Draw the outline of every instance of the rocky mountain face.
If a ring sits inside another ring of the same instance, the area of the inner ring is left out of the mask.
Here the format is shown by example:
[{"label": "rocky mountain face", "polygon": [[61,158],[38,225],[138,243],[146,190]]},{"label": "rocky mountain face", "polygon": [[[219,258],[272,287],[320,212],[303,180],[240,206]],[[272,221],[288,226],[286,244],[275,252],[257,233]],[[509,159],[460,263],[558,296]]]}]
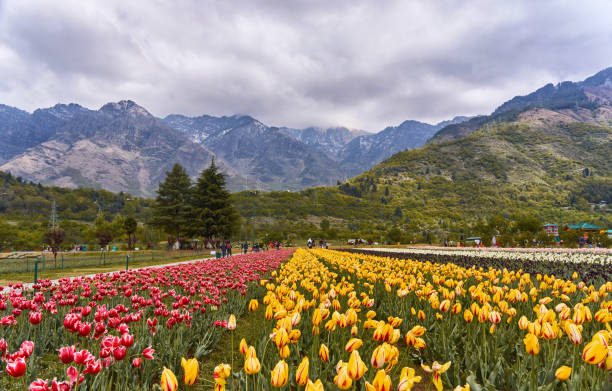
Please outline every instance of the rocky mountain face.
[{"label": "rocky mountain face", "polygon": [[298,129],[282,127],[281,131],[291,137],[326,154],[331,158],[335,160],[340,160],[340,156],[343,149],[348,143],[357,137],[369,134],[361,130],[353,130],[343,127],[339,127],[323,129],[324,128],[311,127],[303,129]]},{"label": "rocky mountain face", "polygon": [[487,125],[490,126],[495,123],[515,121],[525,113],[544,110],[549,113],[553,112],[561,116],[573,118],[575,122],[583,122],[607,125],[612,121],[612,66],[580,82],[565,81],[554,85],[550,83],[539,89],[525,96],[517,96],[499,106],[491,115],[475,117],[468,121],[456,124],[451,124],[442,128],[431,138],[430,143],[448,141],[463,137]]},{"label": "rocky mountain face", "polygon": [[242,181],[230,181],[230,189],[235,190],[253,189],[268,190],[298,190],[311,186],[330,185],[343,178],[345,174],[336,162],[326,154],[274,127],[269,127],[249,116],[214,117],[206,115],[198,117],[188,117],[180,115],[169,115],[164,120],[167,124],[180,131],[193,141],[206,147],[240,174]]},{"label": "rocky mountain face", "polygon": [[[4,163],[0,169],[32,181],[67,187],[86,187],[103,188],[113,191],[126,191],[136,195],[150,196],[175,162],[184,166],[191,175],[195,175],[210,163],[213,154],[202,145],[195,143],[130,100],[107,104],[97,111],[85,109],[77,105],[57,105],[49,109],[38,110],[28,117],[19,113],[22,119],[11,127],[7,145],[15,152],[22,147],[22,152],[18,154],[3,154]],[[230,174],[237,174],[230,167],[220,162],[223,169]]]},{"label": "rocky mountain face", "polygon": [[[216,117],[205,115],[198,117],[188,117],[180,115],[170,115],[164,119],[169,125],[182,132],[195,142],[201,143],[237,169],[244,177],[261,180],[254,188],[278,190],[283,189],[297,190],[308,186],[332,184],[358,174],[372,167],[397,152],[423,146],[436,131],[448,124],[466,121],[468,117],[457,117],[452,120],[433,125],[415,121],[406,121],[398,126],[389,127],[378,133],[372,133],[340,127],[323,129],[314,127],[299,129],[285,127],[277,128],[267,126],[249,116]],[[274,152],[273,158],[268,154],[254,153],[262,150]],[[306,157],[307,163],[303,163],[298,152]],[[290,162],[296,167],[290,170],[286,165]],[[251,151],[253,145],[260,146],[256,151]],[[285,145],[285,149],[278,149],[278,145]]]},{"label": "rocky mountain face", "polygon": [[398,152],[421,147],[440,129],[445,126],[450,124],[461,123],[470,119],[467,117],[455,117],[454,119],[434,125],[411,120],[406,121],[399,125],[394,127],[388,127],[379,133],[364,135],[355,138],[345,145],[340,152],[340,156],[341,166],[352,176],[357,175],[365,169],[369,169],[389,157]]}]

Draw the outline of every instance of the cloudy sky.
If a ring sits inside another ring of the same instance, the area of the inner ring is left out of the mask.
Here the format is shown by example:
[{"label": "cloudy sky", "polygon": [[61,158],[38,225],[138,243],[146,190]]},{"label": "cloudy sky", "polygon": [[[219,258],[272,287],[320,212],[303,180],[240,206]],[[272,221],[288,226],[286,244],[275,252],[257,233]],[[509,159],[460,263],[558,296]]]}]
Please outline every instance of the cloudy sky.
[{"label": "cloudy sky", "polygon": [[432,123],[459,115],[486,114],[514,95],[526,94],[549,82],[582,79],[612,65],[612,2],[542,1],[400,1],[318,0],[124,1],[54,1],[0,0],[0,102],[28,110],[73,101],[95,109],[108,102],[131,98],[159,117],[170,113],[226,115],[237,113],[250,114],[270,125],[302,127],[310,125],[327,126],[340,125],[375,131],[411,118]]}]

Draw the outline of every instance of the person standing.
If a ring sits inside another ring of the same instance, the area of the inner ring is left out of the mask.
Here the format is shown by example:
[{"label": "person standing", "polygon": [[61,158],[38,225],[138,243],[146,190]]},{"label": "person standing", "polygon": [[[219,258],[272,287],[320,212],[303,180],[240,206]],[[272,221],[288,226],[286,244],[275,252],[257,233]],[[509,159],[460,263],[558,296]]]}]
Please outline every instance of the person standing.
[{"label": "person standing", "polygon": [[244,254],[247,254],[249,246],[248,241],[245,241],[243,249],[244,250]]},{"label": "person standing", "polygon": [[232,249],[231,242],[229,239],[226,244],[227,250],[227,254],[228,256],[232,256]]},{"label": "person standing", "polygon": [[226,256],[226,245],[224,241],[222,241],[220,246],[221,248],[222,253],[222,257],[225,258]]}]

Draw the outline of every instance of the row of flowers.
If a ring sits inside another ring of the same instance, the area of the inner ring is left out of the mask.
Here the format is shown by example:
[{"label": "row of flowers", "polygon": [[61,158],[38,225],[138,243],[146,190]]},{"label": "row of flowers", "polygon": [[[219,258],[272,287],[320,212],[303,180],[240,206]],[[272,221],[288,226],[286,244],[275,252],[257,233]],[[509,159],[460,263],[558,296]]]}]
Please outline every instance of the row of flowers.
[{"label": "row of flowers", "polygon": [[0,351],[4,365],[4,375],[0,375],[0,389],[61,390],[149,390],[159,382],[159,374],[163,367],[162,363],[177,362],[182,356],[201,357],[216,344],[223,330],[212,326],[216,320],[227,318],[230,313],[240,314],[249,300],[263,290],[257,282],[279,266],[292,252],[284,250],[243,255],[220,259],[209,259],[192,263],[62,280],[57,283],[43,281],[30,289],[23,289],[22,284],[13,284],[0,295]]},{"label": "row of flowers", "polygon": [[398,249],[386,248],[384,249],[348,249],[347,252],[369,254],[387,257],[428,261],[443,264],[451,263],[466,268],[474,267],[479,268],[487,268],[506,269],[534,274],[546,274],[565,279],[575,279],[578,275],[583,282],[590,284],[600,284],[612,280],[612,257],[606,255],[605,261],[599,262],[580,261],[581,255],[557,253],[549,257],[543,255],[536,259],[531,255],[524,257],[516,255],[512,258],[511,253],[455,250],[441,251],[422,249]]},{"label": "row of flowers", "polygon": [[[467,256],[480,257],[508,260],[522,259],[526,260],[550,262],[577,263],[612,265],[612,249],[600,249],[600,251],[584,251],[567,249],[534,249],[530,251],[527,249],[501,249],[479,248],[453,248],[437,247],[418,248],[412,247],[410,248],[386,248],[384,251],[395,253],[407,253],[429,255]],[[373,248],[368,250],[382,250]]]},{"label": "row of flowers", "polygon": [[[566,280],[543,274],[532,275],[521,271],[465,268],[452,264],[442,264],[318,249],[296,251],[291,259],[268,279],[260,282],[267,289],[260,308],[258,299],[252,299],[249,307],[266,327],[251,341],[242,340],[237,347],[244,359],[239,363],[225,362],[216,367],[211,381],[217,391],[284,388],[317,391],[326,389],[387,391],[394,387],[401,391],[411,390],[417,383],[430,383],[439,391],[445,389],[465,390],[476,389],[547,390],[559,389],[602,390],[608,388],[612,366],[612,322],[611,280],[599,286],[588,285],[578,279]],[[161,382],[172,385],[163,391],[174,391],[179,383]]]}]

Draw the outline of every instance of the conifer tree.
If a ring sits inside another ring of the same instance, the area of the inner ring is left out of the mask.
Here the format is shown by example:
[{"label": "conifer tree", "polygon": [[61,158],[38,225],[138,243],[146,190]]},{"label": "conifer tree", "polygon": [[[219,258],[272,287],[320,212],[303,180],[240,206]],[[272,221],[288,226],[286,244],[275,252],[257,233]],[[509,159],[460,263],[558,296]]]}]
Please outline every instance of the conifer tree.
[{"label": "conifer tree", "polygon": [[176,162],[171,171],[166,173],[166,177],[164,181],[160,183],[157,192],[157,196],[153,205],[152,212],[151,224],[157,227],[164,229],[167,233],[175,235],[177,241],[179,240],[180,234],[186,232],[190,219],[190,207],[191,179],[183,167]]},{"label": "conifer tree", "polygon": [[215,164],[213,159],[209,168],[202,171],[194,186],[191,205],[194,219],[191,228],[191,232],[209,239],[215,238],[226,239],[236,233],[239,228],[241,218],[231,201],[230,194],[226,187],[225,176],[220,172]]}]

